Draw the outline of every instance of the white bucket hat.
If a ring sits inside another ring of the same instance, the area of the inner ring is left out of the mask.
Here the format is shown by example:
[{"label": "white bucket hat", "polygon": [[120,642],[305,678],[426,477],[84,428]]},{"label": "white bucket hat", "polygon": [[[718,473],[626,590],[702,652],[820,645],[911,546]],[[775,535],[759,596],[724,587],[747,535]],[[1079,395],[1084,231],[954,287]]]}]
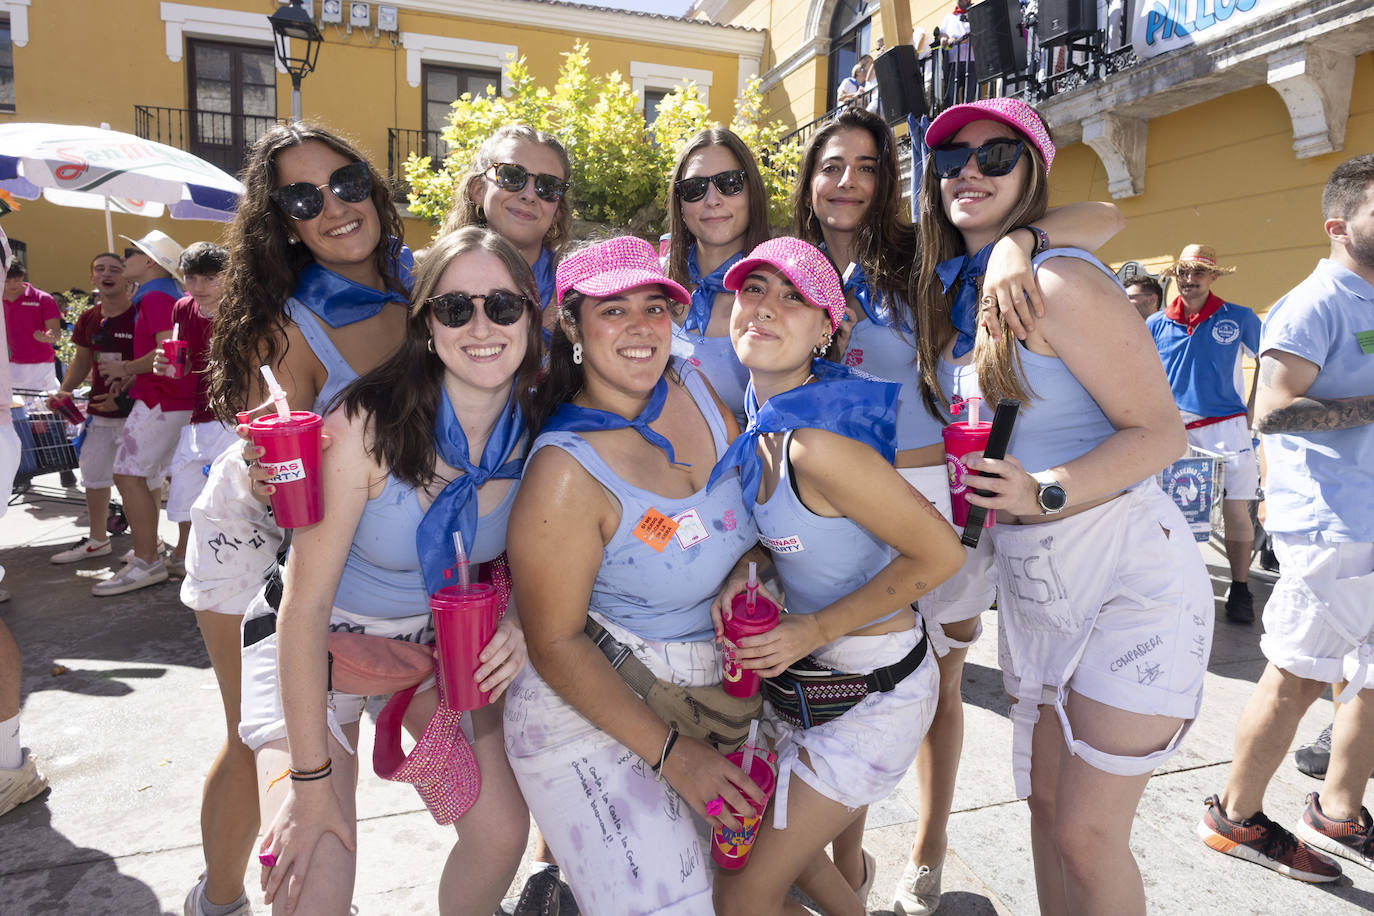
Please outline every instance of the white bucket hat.
[{"label": "white bucket hat", "polygon": [[135,239],[122,235],[120,236],[135,246],[160,266],[180,281],[182,277],[180,269],[180,259],[184,248],[161,230],[152,230],[141,239]]}]

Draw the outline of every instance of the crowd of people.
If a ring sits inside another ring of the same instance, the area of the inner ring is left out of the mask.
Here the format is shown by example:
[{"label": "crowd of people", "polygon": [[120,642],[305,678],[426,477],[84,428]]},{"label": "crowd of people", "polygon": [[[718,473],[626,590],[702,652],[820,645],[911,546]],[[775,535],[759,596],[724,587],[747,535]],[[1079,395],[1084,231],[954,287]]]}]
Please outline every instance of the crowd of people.
[{"label": "crowd of people", "polygon": [[[185,899],[186,916],[246,914],[255,896],[280,913],[347,913],[357,872],[357,749],[366,694],[339,686],[334,633],[432,644],[431,597],[451,582],[458,534],[468,577],[495,585],[505,607],[472,677],[491,702],[458,714],[427,676],[389,699],[377,735],[403,719],[415,749],[379,776],[413,783],[436,822],[457,831],[438,884],[440,913],[493,914],[521,865],[532,815],[540,841],[516,914],[556,916],[567,887],[585,914],[801,913],[794,885],[827,914],[865,913],[875,867],[862,845],[866,815],[916,764],[921,819],[891,906],[907,916],[938,910],[963,732],[963,660],[995,604],[1014,741],[1008,767],[1030,813],[1033,872],[1042,913],[1144,913],[1146,890],[1128,838],[1150,775],[1179,749],[1199,711],[1214,622],[1211,582],[1186,520],[1155,478],[1193,444],[1226,457],[1227,619],[1249,623],[1250,511],[1259,483],[1251,430],[1266,436],[1268,523],[1283,571],[1264,616],[1267,670],[1237,732],[1237,758],[1224,792],[1209,799],[1198,832],[1210,847],[1312,882],[1339,876],[1332,854],[1374,868],[1374,825],[1360,803],[1374,753],[1366,680],[1373,619],[1360,589],[1374,577],[1374,345],[1357,309],[1374,305],[1374,156],[1356,157],[1333,174],[1322,205],[1332,253],[1265,321],[1210,292],[1225,269],[1210,246],[1190,244],[1166,273],[1179,285],[1173,300],[1148,276],[1127,291],[1092,253],[1125,225],[1112,204],[1047,205],[1055,146],[1041,115],[1019,100],[987,99],[948,108],[929,125],[916,222],[906,219],[893,134],[881,117],[855,103],[810,137],[798,169],[787,235],[774,236],[755,154],[730,130],[706,130],[683,146],[671,177],[667,252],[632,236],[573,242],[569,153],[554,137],[518,124],[499,128],[480,148],[434,241],[412,254],[385,179],[350,142],[321,125],[274,125],[253,145],[226,245],[180,246],[157,231],[90,264],[98,299],[72,329],[76,352],[52,402],[92,386],[81,461],[91,532],[54,563],[110,554],[104,519],[116,486],[133,532],[133,551],[94,595],[123,594],[180,575],[220,688],[226,737],[207,774],[200,813],[205,870]],[[272,400],[323,417],[322,520],[284,531],[269,503],[282,479],[244,424]],[[1263,791],[1307,706],[1332,682],[1341,690],[1326,794],[1313,793],[1295,836],[1262,814]],[[1005,454],[963,456],[979,485],[958,497],[997,519],[970,547],[956,528],[943,430],[971,403],[1020,402]],[[18,805],[42,790],[41,775],[18,745],[17,681],[0,706],[0,793]],[[732,638],[739,600],[786,608],[771,630]],[[721,687],[731,664],[763,678],[762,692],[739,698]],[[179,542],[165,554],[157,536],[163,480]],[[751,851],[742,869],[712,863],[721,835]],[[10,358],[21,363],[57,333],[43,320]],[[1248,402],[1234,382],[1243,352],[1261,363]],[[768,761],[766,777],[731,757],[747,743]],[[163,351],[170,337],[189,343],[184,372]],[[243,885],[250,862],[258,868],[260,896]]]}]

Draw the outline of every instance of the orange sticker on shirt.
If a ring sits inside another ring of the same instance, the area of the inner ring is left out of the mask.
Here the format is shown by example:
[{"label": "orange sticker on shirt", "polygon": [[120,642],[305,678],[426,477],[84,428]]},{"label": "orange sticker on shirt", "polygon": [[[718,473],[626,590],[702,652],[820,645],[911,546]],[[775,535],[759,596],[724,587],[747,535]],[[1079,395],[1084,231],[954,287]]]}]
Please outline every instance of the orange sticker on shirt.
[{"label": "orange sticker on shirt", "polygon": [[633,529],[633,534],[656,551],[661,553],[676,533],[679,523],[650,507]]}]

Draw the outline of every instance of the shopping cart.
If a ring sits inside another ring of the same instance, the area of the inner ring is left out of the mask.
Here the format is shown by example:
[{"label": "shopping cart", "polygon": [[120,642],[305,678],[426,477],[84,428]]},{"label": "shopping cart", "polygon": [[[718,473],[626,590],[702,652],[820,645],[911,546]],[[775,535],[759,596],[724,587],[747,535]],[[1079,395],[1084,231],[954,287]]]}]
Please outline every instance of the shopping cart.
[{"label": "shopping cart", "polygon": [[[19,402],[11,406],[11,419],[20,443],[20,459],[9,502],[11,506],[25,499],[39,499],[84,505],[84,494],[78,492],[74,494],[65,486],[36,484],[34,479],[47,475],[75,471],[79,465],[79,449],[85,426],[84,420],[77,421],[86,414],[87,402],[85,398],[73,397],[68,413],[59,413],[48,407],[46,393],[28,389],[15,389],[14,394]],[[106,526],[111,533],[121,533],[127,529],[128,524],[119,502],[111,500]]]}]

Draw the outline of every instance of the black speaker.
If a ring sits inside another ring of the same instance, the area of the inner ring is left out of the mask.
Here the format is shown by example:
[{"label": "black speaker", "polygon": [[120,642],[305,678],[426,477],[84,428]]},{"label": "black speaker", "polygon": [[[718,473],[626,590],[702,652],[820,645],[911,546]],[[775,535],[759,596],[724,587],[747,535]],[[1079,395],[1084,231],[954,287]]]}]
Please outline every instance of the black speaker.
[{"label": "black speaker", "polygon": [[874,59],[874,71],[883,115],[890,124],[904,123],[909,114],[918,118],[927,113],[927,104],[924,93],[923,79],[914,45],[896,45]]},{"label": "black speaker", "polygon": [[1046,47],[1070,43],[1074,39],[1090,35],[1097,30],[1097,0],[1040,0],[1036,31],[1041,46]]},{"label": "black speaker", "polygon": [[1021,20],[1019,0],[984,0],[969,7],[967,11],[978,81],[982,82],[1024,71],[1026,64],[1026,43],[1020,27]]}]

